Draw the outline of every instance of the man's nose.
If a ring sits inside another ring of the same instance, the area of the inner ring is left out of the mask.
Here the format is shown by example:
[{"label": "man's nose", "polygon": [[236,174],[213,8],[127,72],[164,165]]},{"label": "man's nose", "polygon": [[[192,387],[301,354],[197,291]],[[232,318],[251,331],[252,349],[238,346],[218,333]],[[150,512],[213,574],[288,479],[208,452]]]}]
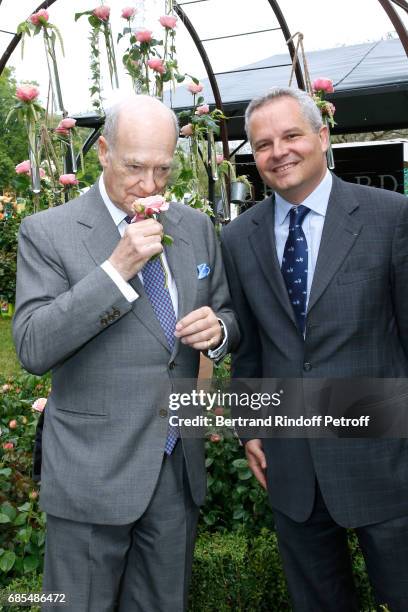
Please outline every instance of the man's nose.
[{"label": "man's nose", "polygon": [[287,146],[283,140],[276,140],[273,144],[272,153],[273,157],[279,159],[286,155],[287,153]]},{"label": "man's nose", "polygon": [[139,182],[140,186],[144,192],[150,194],[156,190],[156,183],[154,175],[154,170],[151,168],[145,168],[142,176]]}]

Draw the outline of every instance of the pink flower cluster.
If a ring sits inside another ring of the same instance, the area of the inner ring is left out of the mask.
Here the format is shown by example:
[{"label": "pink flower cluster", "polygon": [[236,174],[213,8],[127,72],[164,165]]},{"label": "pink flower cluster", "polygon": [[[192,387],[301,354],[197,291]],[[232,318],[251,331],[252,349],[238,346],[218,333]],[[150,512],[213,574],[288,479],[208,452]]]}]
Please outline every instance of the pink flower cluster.
[{"label": "pink flower cluster", "polygon": [[[15,172],[18,174],[25,174],[29,176],[31,175],[31,164],[29,160],[25,160],[15,166]],[[40,178],[45,178],[46,174],[44,170],[45,169],[39,168]]]},{"label": "pink flower cluster", "polygon": [[126,7],[122,9],[122,12],[121,17],[125,19],[130,19],[137,13],[136,8],[132,7]]},{"label": "pink flower cluster", "polygon": [[34,401],[34,402],[32,405],[32,409],[39,412],[43,412],[44,409],[47,402],[47,398],[41,397]]},{"label": "pink flower cluster", "polygon": [[177,17],[169,15],[164,15],[160,17],[159,21],[161,25],[167,29],[175,29],[177,21]]},{"label": "pink flower cluster", "polygon": [[162,195],[155,195],[144,198],[139,198],[134,201],[132,207],[135,213],[135,217],[131,220],[134,222],[148,218],[152,217],[152,215],[160,212],[164,212],[168,210],[169,204]]},{"label": "pink flower cluster", "polygon": [[165,74],[165,67],[162,59],[154,58],[156,59],[149,59],[147,62],[148,66],[153,70],[161,74]]},{"label": "pink flower cluster", "polygon": [[74,185],[78,185],[79,182],[76,178],[75,174],[62,174],[59,178],[59,183],[65,187],[74,186]]},{"label": "pink flower cluster", "polygon": [[329,79],[325,78],[318,78],[313,82],[312,86],[314,91],[319,91],[327,93],[333,93],[334,91],[333,81]]},{"label": "pink flower cluster", "polygon": [[44,25],[48,22],[49,18],[49,16],[48,12],[44,9],[40,9],[38,12],[34,13],[29,17],[29,21],[33,24],[37,26],[38,25]]},{"label": "pink flower cluster", "polygon": [[153,38],[152,33],[152,31],[144,29],[140,30],[136,33],[136,40],[141,43],[146,43],[151,42],[152,38]]},{"label": "pink flower cluster", "polygon": [[204,104],[202,105],[197,107],[195,113],[195,114],[199,116],[204,114],[208,114],[209,112],[209,108],[208,104]]},{"label": "pink flower cluster", "polygon": [[180,129],[180,132],[182,136],[188,137],[193,135],[193,126],[190,122],[189,124],[187,124]]},{"label": "pink flower cluster", "polygon": [[101,5],[93,10],[93,15],[102,21],[107,21],[109,20],[110,12],[110,7],[106,5]]},{"label": "pink flower cluster", "polygon": [[24,102],[29,103],[33,101],[38,97],[39,93],[38,88],[32,85],[23,85],[16,88],[16,96],[20,101]]},{"label": "pink flower cluster", "polygon": [[189,92],[195,95],[196,94],[202,92],[203,88],[203,85],[200,83],[195,83],[193,82],[189,84],[188,83],[187,88]]},{"label": "pink flower cluster", "polygon": [[64,120],[63,118],[55,129],[55,133],[66,136],[69,135],[69,130],[73,128],[76,124],[76,120],[72,118],[68,117],[64,118]]}]

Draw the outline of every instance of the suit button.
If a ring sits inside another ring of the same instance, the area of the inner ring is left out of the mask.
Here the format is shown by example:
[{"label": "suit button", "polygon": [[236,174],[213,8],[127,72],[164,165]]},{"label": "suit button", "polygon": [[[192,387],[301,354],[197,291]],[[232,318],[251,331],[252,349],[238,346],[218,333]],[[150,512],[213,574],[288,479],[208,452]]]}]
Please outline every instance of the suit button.
[{"label": "suit button", "polygon": [[169,368],[171,370],[173,370],[176,366],[175,362],[173,360],[171,363],[170,361]]},{"label": "suit button", "polygon": [[167,416],[167,410],[165,409],[160,409],[159,412],[160,417],[164,418],[165,417]]},{"label": "suit button", "polygon": [[304,371],[308,372],[309,371],[312,369],[312,364],[308,362],[305,362],[303,365],[303,367]]}]

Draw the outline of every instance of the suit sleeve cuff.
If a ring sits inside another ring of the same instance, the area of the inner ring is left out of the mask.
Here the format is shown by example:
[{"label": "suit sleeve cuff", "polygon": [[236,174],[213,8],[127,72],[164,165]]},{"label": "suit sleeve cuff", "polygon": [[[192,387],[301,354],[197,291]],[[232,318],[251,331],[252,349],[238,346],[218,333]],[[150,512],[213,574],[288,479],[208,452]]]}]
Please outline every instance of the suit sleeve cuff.
[{"label": "suit sleeve cuff", "polygon": [[120,274],[108,260],[105,260],[100,266],[116,285],[128,302],[132,303],[140,296],[132,287],[128,282],[126,282]]},{"label": "suit sleeve cuff", "polygon": [[219,323],[222,329],[222,340],[221,344],[217,347],[213,349],[207,351],[207,354],[210,359],[216,360],[223,356],[224,350],[227,343],[228,338],[228,334],[227,329],[223,321],[218,318]]}]

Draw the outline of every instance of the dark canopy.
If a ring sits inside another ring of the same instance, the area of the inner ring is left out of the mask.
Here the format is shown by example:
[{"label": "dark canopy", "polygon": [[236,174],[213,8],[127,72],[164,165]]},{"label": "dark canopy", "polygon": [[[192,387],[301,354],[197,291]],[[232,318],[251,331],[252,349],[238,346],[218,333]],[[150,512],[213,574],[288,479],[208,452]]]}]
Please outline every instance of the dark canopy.
[{"label": "dark canopy", "polygon": [[[333,133],[345,133],[408,128],[408,59],[399,40],[390,39],[367,43],[309,52],[307,58],[311,78],[326,77],[333,80],[336,92],[329,98],[336,105],[336,126]],[[271,86],[288,86],[290,67],[280,65],[288,63],[288,56],[282,54],[273,56],[233,71],[219,74],[217,79],[225,112],[230,119],[228,123],[228,133],[230,141],[244,138],[243,117],[246,106],[252,98],[265,92]],[[172,104],[177,112],[191,105],[191,94],[181,85],[173,96]],[[214,100],[208,79],[203,79],[205,100],[214,105]]]}]

